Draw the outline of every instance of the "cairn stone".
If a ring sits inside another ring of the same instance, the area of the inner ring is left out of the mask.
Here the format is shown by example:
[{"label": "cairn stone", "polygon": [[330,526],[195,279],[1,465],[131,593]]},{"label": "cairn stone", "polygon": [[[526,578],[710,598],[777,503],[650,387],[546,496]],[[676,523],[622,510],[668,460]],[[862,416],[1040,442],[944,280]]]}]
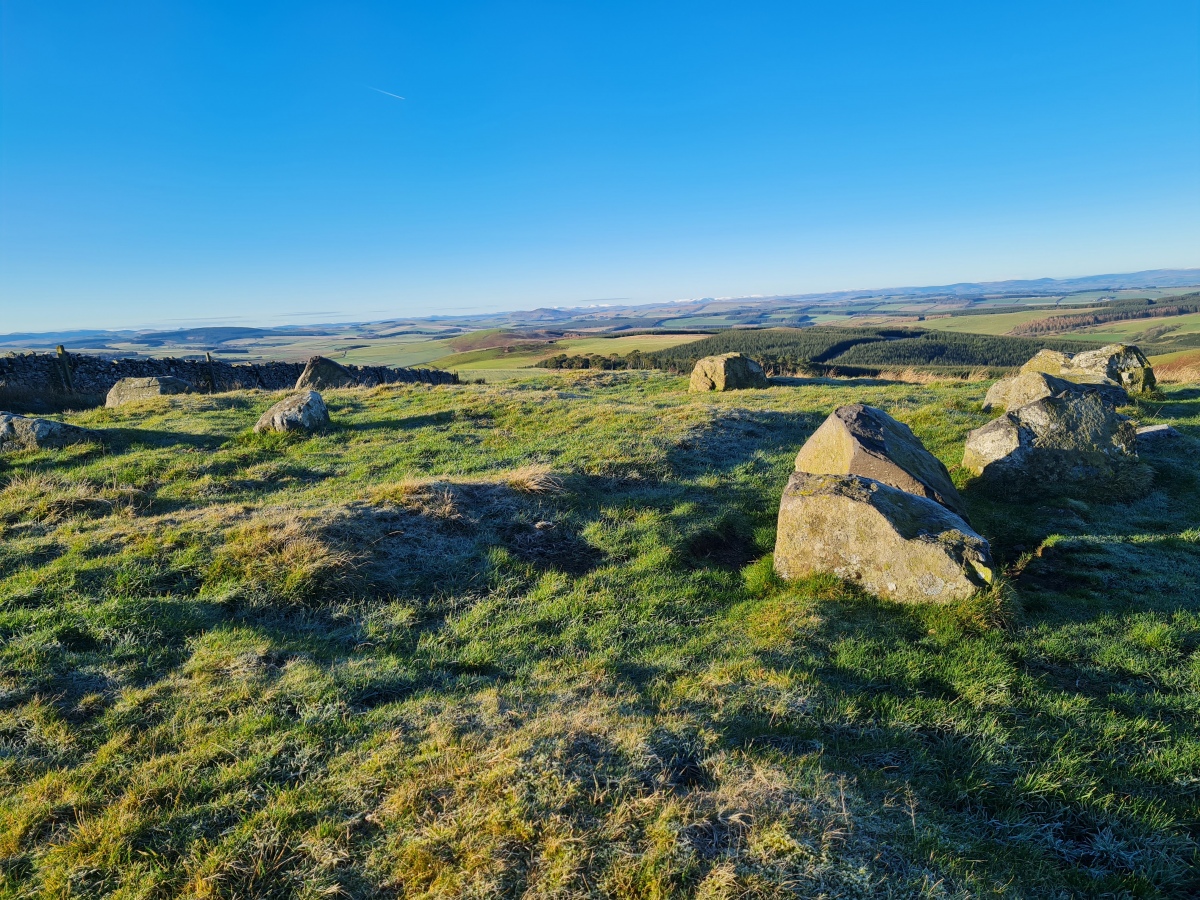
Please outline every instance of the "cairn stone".
[{"label": "cairn stone", "polygon": [[7,412],[0,412],[0,450],[11,451],[38,449],[61,449],[74,444],[99,441],[99,434],[95,431],[56,421],[38,418],[31,418]]},{"label": "cairn stone", "polygon": [[1119,465],[1134,455],[1136,443],[1135,428],[1127,418],[1120,415],[1096,392],[1048,397],[1006,413],[992,422],[968,434],[962,466],[979,475],[1042,481],[1076,481],[1111,475]]},{"label": "cairn stone", "polygon": [[989,390],[985,398],[984,411],[990,411],[998,408],[1009,412],[1044,398],[1064,395],[1079,395],[1093,390],[1115,407],[1129,403],[1128,395],[1124,388],[1114,382],[1102,382],[1081,384],[1040,371],[1024,371],[1017,376],[997,381]]},{"label": "cairn stone", "polygon": [[192,390],[192,386],[182,379],[172,376],[154,376],[152,377],[128,377],[120,379],[108,392],[105,405],[109,408],[118,407],[126,403],[138,401],[160,396],[187,393]]},{"label": "cairn stone", "polygon": [[769,385],[762,367],[755,361],[740,353],[728,353],[720,355],[702,358],[696,364],[690,377],[689,392],[723,391],[752,388],[765,388]]},{"label": "cairn stone", "polygon": [[313,432],[323,430],[330,426],[330,419],[327,408],[320,394],[310,390],[293,394],[275,404],[262,415],[254,427],[256,433],[271,432]]},{"label": "cairn stone", "polygon": [[795,462],[796,471],[812,474],[855,475],[876,480],[901,490],[932,499],[966,519],[966,508],[944,465],[924,447],[908,426],[894,419],[881,410],[860,404],[841,406],[831,414],[801,448]]},{"label": "cairn stone", "polygon": [[1042,372],[1078,383],[1113,384],[1120,386],[1130,393],[1142,393],[1150,391],[1155,387],[1156,381],[1152,367],[1140,349],[1133,345],[1114,344],[1072,355],[1058,351],[1044,349],[1040,351],[1022,367],[1021,372]]},{"label": "cairn stone", "polygon": [[799,472],[792,474],[781,500],[774,560],[775,571],[787,580],[827,571],[852,582],[881,597],[908,602],[948,602],[965,598],[995,582],[996,574],[988,543],[960,517],[935,501],[859,475],[817,475]]},{"label": "cairn stone", "polygon": [[343,366],[330,359],[320,356],[310,358],[295,385],[295,390],[322,390],[357,386],[358,381],[355,375]]}]

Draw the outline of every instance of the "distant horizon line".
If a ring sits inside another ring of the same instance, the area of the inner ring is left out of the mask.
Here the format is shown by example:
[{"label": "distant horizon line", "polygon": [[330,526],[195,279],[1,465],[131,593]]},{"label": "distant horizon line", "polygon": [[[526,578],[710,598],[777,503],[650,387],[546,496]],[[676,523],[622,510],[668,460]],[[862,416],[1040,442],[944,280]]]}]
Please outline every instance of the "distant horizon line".
[{"label": "distant horizon line", "polygon": [[[286,321],[275,324],[241,324],[237,321],[251,317],[186,318],[173,321],[196,323],[188,325],[133,326],[104,328],[72,328],[0,333],[0,339],[35,338],[47,335],[153,334],[213,327],[241,328],[271,331],[395,323],[482,319],[532,313],[542,310],[632,310],[684,304],[824,300],[842,302],[873,297],[907,296],[933,298],[949,291],[964,292],[962,299],[969,299],[969,294],[1007,293],[1036,290],[1034,286],[1071,286],[1070,292],[1099,291],[1156,290],[1200,286],[1200,266],[1191,267],[1146,269],[1133,272],[1062,277],[1014,278],[979,282],[965,281],[933,285],[911,285],[874,288],[856,288],[798,293],[762,294],[685,298],[637,303],[624,303],[593,299],[555,305],[541,305],[530,308],[502,309],[474,313],[397,316],[392,318],[329,320],[307,324]],[[1083,282],[1099,282],[1105,279],[1133,279],[1151,277],[1185,279],[1173,284],[1096,284],[1087,287]],[[299,317],[330,314],[296,312],[285,315]],[[1046,296],[1060,292],[1047,289]],[[1194,274],[1196,281],[1185,280]]]}]

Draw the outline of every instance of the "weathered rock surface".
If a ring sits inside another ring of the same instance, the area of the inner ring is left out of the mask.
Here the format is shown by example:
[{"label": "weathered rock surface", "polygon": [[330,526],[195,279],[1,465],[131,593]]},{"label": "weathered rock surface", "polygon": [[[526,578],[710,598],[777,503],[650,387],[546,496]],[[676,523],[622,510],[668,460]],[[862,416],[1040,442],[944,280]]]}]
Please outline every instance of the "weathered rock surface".
[{"label": "weathered rock surface", "polygon": [[702,358],[696,364],[690,378],[689,391],[695,392],[714,391],[723,391],[750,388],[765,388],[769,386],[764,371],[758,363],[740,353],[729,353]]},{"label": "weathered rock surface", "polygon": [[989,390],[985,398],[984,411],[996,409],[1011,411],[1044,398],[1058,396],[1063,394],[1078,395],[1092,390],[1114,406],[1125,405],[1129,399],[1126,390],[1114,382],[1105,382],[1081,384],[1040,371],[1024,371],[1017,376],[997,381]]},{"label": "weathered rock surface", "polygon": [[856,475],[876,480],[901,490],[935,500],[966,519],[966,508],[944,465],[924,447],[908,426],[894,419],[881,410],[860,404],[838,407],[801,447],[795,462],[796,471],[815,474]]},{"label": "weathered rock surface", "polygon": [[1113,344],[1073,355],[1046,349],[1040,351],[1022,367],[1021,372],[1042,372],[1080,383],[1112,383],[1122,387],[1131,393],[1140,393],[1152,390],[1157,383],[1150,362],[1135,345]]},{"label": "weathered rock surface", "polygon": [[320,394],[310,390],[294,394],[276,403],[262,415],[254,427],[254,431],[258,433],[271,431],[288,432],[315,432],[329,427],[330,419],[327,408]]},{"label": "weathered rock surface", "polygon": [[61,449],[69,445],[99,440],[99,434],[91,430],[51,420],[27,417],[0,411],[0,450],[9,451],[31,449]]},{"label": "weathered rock surface", "polygon": [[334,361],[321,356],[311,357],[295,384],[295,390],[316,390],[352,387],[358,385],[358,380],[352,372]]},{"label": "weathered rock surface", "polygon": [[192,390],[192,385],[182,379],[171,376],[154,376],[138,378],[132,377],[122,378],[108,392],[105,405],[110,408],[117,407],[126,403],[167,395],[187,393]]},{"label": "weathered rock surface", "polygon": [[1138,448],[1144,445],[1153,445],[1173,441],[1183,437],[1182,433],[1170,425],[1164,424],[1138,427],[1136,431]]},{"label": "weathered rock surface", "polygon": [[1044,398],[1006,413],[991,423],[968,433],[962,466],[980,475],[1056,481],[1072,481],[1109,475],[1115,467],[1133,455],[1136,443],[1135,429],[1127,418],[1120,415],[1096,392]]},{"label": "weathered rock surface", "polygon": [[964,598],[991,584],[996,576],[987,541],[971,529],[963,519],[935,501],[868,478],[852,475],[816,475],[798,472],[792,475],[781,499],[774,562],[776,573],[787,579],[823,572],[834,573],[881,597],[910,602],[946,602]]}]

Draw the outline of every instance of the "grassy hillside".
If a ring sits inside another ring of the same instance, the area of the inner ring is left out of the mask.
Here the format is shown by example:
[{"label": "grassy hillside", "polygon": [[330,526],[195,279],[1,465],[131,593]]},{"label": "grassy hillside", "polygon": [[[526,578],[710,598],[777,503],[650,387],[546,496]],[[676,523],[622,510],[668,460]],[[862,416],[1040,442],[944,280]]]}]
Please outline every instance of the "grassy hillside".
[{"label": "grassy hillside", "polygon": [[1200,825],[1200,483],[1193,463],[1200,432],[1200,390],[1184,386],[1134,412],[1145,421],[1171,421],[1192,437],[1175,450],[1145,457],[1144,477],[1079,496],[990,497],[955,472],[974,519],[1010,576],[1002,593],[942,608],[884,604],[825,577],[784,585],[770,574],[776,507],[799,444],[837,404],[860,401],[890,409],[951,466],[960,459],[965,432],[989,419],[979,410],[986,383],[795,382],[763,391],[691,396],[682,378],[656,373],[545,376],[511,386],[404,386],[326,394],[337,430],[311,439],[251,436],[248,429],[274,397],[256,393],[184,397],[67,417],[106,431],[111,445],[0,457],[0,896],[721,897],[1195,896]]}]

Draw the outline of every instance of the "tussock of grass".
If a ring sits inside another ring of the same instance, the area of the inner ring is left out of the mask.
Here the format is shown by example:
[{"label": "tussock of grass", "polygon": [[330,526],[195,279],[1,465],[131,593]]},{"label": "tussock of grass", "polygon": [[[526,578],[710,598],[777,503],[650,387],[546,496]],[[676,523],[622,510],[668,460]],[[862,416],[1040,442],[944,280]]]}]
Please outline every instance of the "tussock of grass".
[{"label": "tussock of grass", "polygon": [[838,404],[859,401],[888,408],[952,466],[968,430],[983,424],[983,382],[820,381],[697,399],[681,377],[609,372],[542,377],[506,386],[408,386],[326,393],[337,429],[320,437],[261,440],[246,434],[271,397],[255,393],[181,397],[137,411],[94,410],[67,418],[118,433],[106,452],[20,453],[4,459],[0,506],[0,895],[539,897],[1189,896],[1196,893],[1200,616],[1194,444],[1200,413],[1194,388],[1168,388],[1142,418],[1173,423],[1189,437],[1143,456],[1141,481],[1079,493],[988,493],[959,475],[974,525],[990,540],[1008,581],[968,601],[937,607],[886,604],[827,575],[785,584],[770,565],[778,500],[800,444]]}]

